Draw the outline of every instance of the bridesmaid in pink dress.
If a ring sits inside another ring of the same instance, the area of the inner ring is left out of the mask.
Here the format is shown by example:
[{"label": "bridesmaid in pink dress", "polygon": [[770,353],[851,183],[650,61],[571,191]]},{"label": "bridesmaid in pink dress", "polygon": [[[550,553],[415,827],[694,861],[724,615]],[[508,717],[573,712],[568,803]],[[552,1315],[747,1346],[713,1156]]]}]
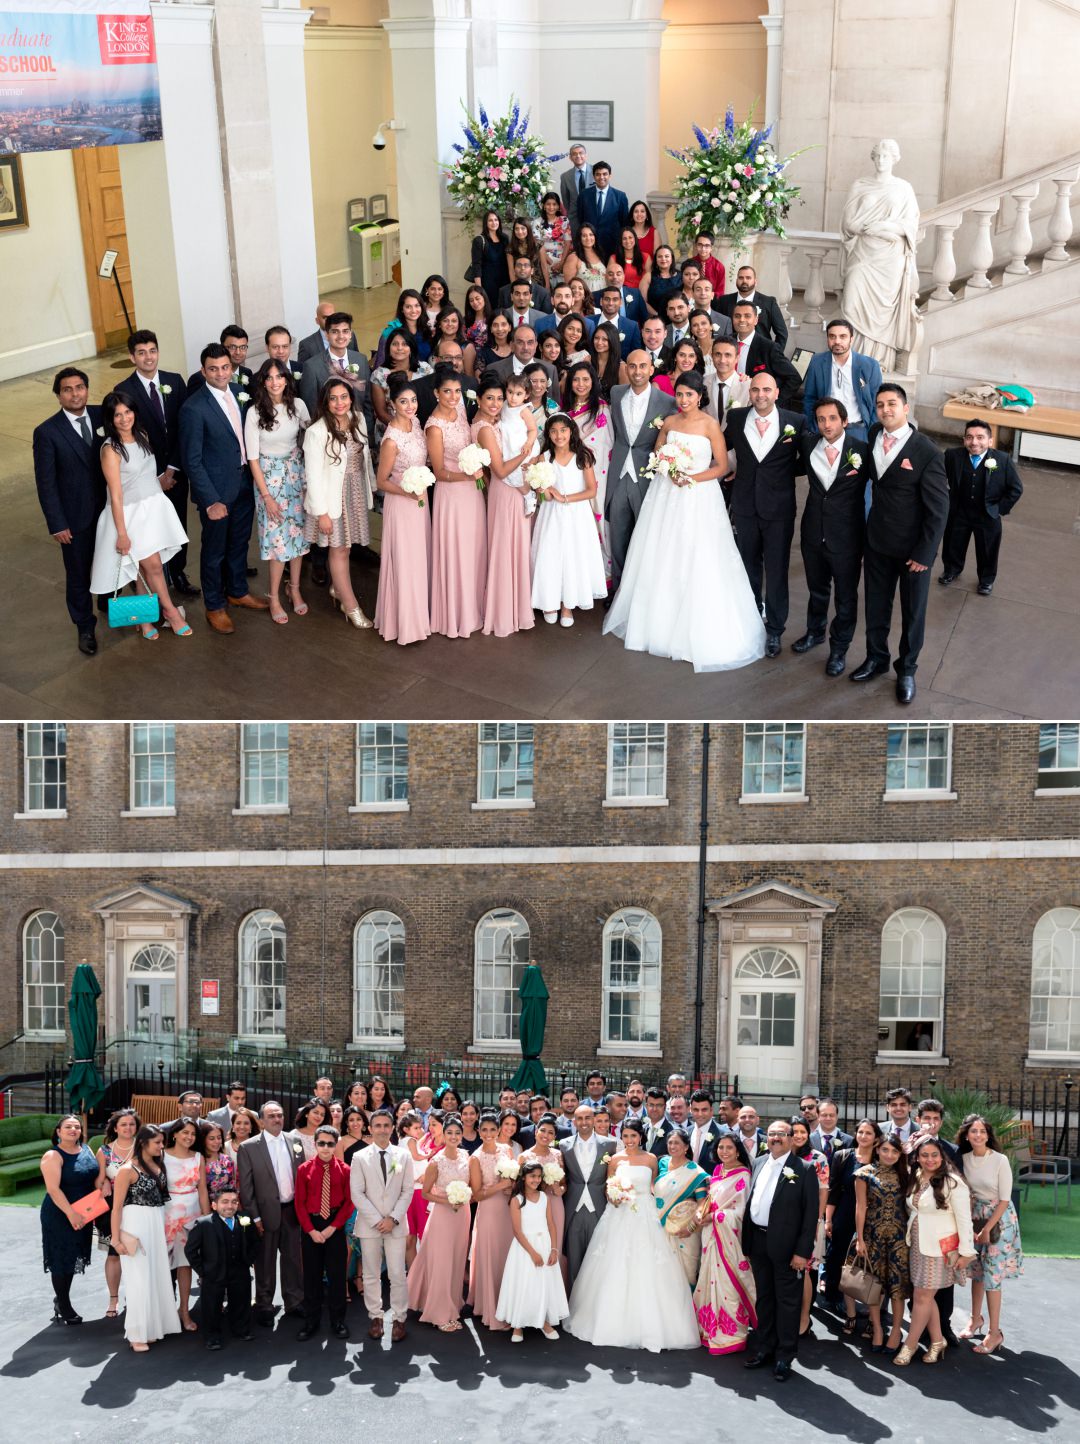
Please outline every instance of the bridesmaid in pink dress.
[{"label": "bridesmaid in pink dress", "polygon": [[[480,384],[477,416],[472,425],[472,438],[491,454],[491,478],[488,490],[487,529],[488,558],[483,633],[503,637],[535,625],[531,596],[530,525],[525,513],[520,471],[533,449],[520,414],[505,424],[500,421],[505,390],[498,380]],[[526,385],[518,378],[509,378],[506,387],[515,388],[514,405],[520,413],[526,404]],[[505,478],[513,478],[519,485],[511,485]]]},{"label": "bridesmaid in pink dress", "polygon": [[459,453],[472,440],[462,398],[460,379],[456,376],[442,380],[436,391],[438,402],[426,425],[429,463],[436,477],[432,539],[431,631],[450,637],[467,637],[483,625],[487,551],[484,493],[478,489],[475,478],[457,470]]},{"label": "bridesmaid in pink dress", "polygon": [[381,443],[376,485],[384,494],[384,502],[380,570],[375,625],[383,639],[404,645],[430,637],[429,594],[431,571],[431,512],[429,495],[421,499],[403,492],[400,483],[407,468],[427,465],[427,445],[417,418],[417,397],[412,383],[405,373],[393,373],[389,379],[389,392],[392,414]]},{"label": "bridesmaid in pink dress", "polygon": [[470,1159],[459,1146],[464,1132],[457,1115],[448,1115],[444,1125],[444,1148],[428,1165],[424,1176],[423,1195],[433,1206],[414,1263],[407,1276],[409,1308],[419,1311],[420,1321],[438,1326],[442,1332],[455,1332],[461,1329],[460,1313],[463,1306],[463,1289],[468,1253],[471,1216],[467,1202],[456,1208],[447,1202],[446,1189],[454,1180],[468,1184]]},{"label": "bridesmaid in pink dress", "polygon": [[470,1260],[469,1287],[467,1301],[483,1324],[490,1329],[504,1330],[509,1326],[496,1317],[503,1272],[514,1235],[508,1203],[515,1181],[497,1176],[496,1167],[500,1159],[512,1159],[510,1146],[498,1142],[498,1122],[494,1116],[484,1115],[477,1127],[482,1141],[481,1148],[472,1154],[470,1162],[470,1184],[477,1203]]},{"label": "bridesmaid in pink dress", "polygon": [[565,1285],[566,1279],[566,1261],[563,1249],[563,1242],[565,1222],[565,1207],[562,1199],[566,1190],[565,1171],[561,1154],[556,1146],[556,1122],[554,1114],[545,1114],[536,1126],[534,1146],[524,1151],[518,1161],[523,1165],[527,1159],[532,1159],[544,1165],[554,1164],[561,1172],[561,1179],[552,1185],[545,1178],[544,1191],[548,1196],[550,1212],[555,1221],[556,1233],[556,1243]]}]

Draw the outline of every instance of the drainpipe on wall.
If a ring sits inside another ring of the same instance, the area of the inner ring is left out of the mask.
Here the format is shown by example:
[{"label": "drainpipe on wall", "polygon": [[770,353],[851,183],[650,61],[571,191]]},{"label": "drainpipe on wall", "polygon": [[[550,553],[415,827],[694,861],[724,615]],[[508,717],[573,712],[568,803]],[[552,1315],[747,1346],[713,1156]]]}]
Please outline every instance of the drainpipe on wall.
[{"label": "drainpipe on wall", "polygon": [[702,727],[701,748],[701,795],[699,829],[698,892],[698,912],[694,1009],[694,1078],[699,1079],[701,1075],[704,959],[706,914],[706,871],[708,836],[709,765],[710,725],[707,721]]}]

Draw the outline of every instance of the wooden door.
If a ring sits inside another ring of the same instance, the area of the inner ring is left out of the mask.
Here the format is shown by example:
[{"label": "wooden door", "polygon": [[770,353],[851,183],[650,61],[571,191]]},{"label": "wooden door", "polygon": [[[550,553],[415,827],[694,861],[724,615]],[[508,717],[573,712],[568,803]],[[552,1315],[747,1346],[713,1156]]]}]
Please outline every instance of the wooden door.
[{"label": "wooden door", "polygon": [[133,330],[136,325],[126,231],[124,204],[117,146],[76,149],[71,152],[75,176],[92,322],[98,352],[126,341],[128,329],[115,280],[99,278],[98,269],[104,252],[111,249],[118,252],[115,270],[122,286]]}]

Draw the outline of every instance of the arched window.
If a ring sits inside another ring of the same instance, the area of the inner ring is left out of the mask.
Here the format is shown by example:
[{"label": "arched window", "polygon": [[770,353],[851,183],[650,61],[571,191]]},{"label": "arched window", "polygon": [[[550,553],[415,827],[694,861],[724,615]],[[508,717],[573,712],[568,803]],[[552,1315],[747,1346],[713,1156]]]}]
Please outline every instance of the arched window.
[{"label": "arched window", "polygon": [[64,927],[58,916],[47,910],[32,915],[25,924],[23,935],[24,985],[24,1027],[27,1033],[64,1035],[65,1029]]},{"label": "arched window", "polygon": [[517,1038],[520,1004],[518,990],[530,954],[530,931],[526,921],[518,912],[508,909],[496,909],[485,914],[477,925],[474,946],[474,1042],[505,1043]]},{"label": "arched window", "polygon": [[879,1046],[884,1051],[941,1053],[943,1045],[943,1009],[946,932],[943,922],[933,912],[920,908],[904,908],[892,914],[882,930],[879,1019]]},{"label": "arched window", "polygon": [[1033,947],[1029,1046],[1032,1053],[1080,1055],[1080,909],[1067,907],[1051,910],[1042,916],[1034,929]]},{"label": "arched window", "polygon": [[404,1041],[405,1023],[405,931],[403,921],[392,912],[377,910],[364,915],[357,924],[354,934],[353,1042],[371,1042]]},{"label": "arched window", "polygon": [[269,910],[258,910],[247,917],[240,927],[238,989],[239,1036],[252,1038],[285,1037],[286,979],[286,933],[281,917]]},{"label": "arched window", "polygon": [[659,1044],[662,937],[660,925],[652,914],[644,910],[629,908],[618,911],[607,920],[603,936],[603,1046],[615,1048],[656,1048]]}]

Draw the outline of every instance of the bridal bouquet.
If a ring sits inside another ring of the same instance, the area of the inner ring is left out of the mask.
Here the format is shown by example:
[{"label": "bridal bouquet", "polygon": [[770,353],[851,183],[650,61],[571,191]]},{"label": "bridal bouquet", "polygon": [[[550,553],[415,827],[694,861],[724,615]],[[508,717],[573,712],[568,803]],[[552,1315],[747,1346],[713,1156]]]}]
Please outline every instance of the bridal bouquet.
[{"label": "bridal bouquet", "polygon": [[554,1186],[562,1183],[565,1176],[562,1166],[557,1161],[550,1161],[543,1164],[543,1178],[545,1185]]},{"label": "bridal bouquet", "polygon": [[507,1156],[502,1156],[497,1161],[495,1168],[496,1175],[501,1179],[516,1180],[520,1172],[520,1165],[514,1158]]},{"label": "bridal bouquet", "polygon": [[474,443],[471,443],[461,450],[458,460],[458,467],[463,473],[475,477],[477,489],[484,490],[483,468],[490,464],[491,457],[488,451]]},{"label": "bridal bouquet", "polygon": [[605,1191],[608,1201],[615,1206],[619,1206],[624,1203],[629,1203],[632,1211],[637,1212],[636,1199],[632,1185],[628,1177],[624,1174],[620,1176],[622,1172],[620,1167],[608,1180]]},{"label": "bridal bouquet", "polygon": [[670,440],[651,454],[642,474],[652,478],[660,474],[676,485],[685,484],[690,478],[694,460],[692,450],[682,442]]},{"label": "bridal bouquet", "polygon": [[455,1211],[470,1201],[472,1197],[472,1191],[469,1185],[459,1180],[454,1180],[448,1184],[446,1191],[447,1201]]},{"label": "bridal bouquet", "polygon": [[539,501],[545,500],[545,491],[554,484],[556,477],[554,467],[551,462],[544,460],[537,460],[524,469],[524,478],[528,486],[536,493]]},{"label": "bridal bouquet", "polygon": [[422,508],[425,504],[424,497],[427,490],[435,484],[435,475],[427,466],[412,466],[405,470],[400,483],[402,489],[406,494],[418,497],[417,505]]}]

